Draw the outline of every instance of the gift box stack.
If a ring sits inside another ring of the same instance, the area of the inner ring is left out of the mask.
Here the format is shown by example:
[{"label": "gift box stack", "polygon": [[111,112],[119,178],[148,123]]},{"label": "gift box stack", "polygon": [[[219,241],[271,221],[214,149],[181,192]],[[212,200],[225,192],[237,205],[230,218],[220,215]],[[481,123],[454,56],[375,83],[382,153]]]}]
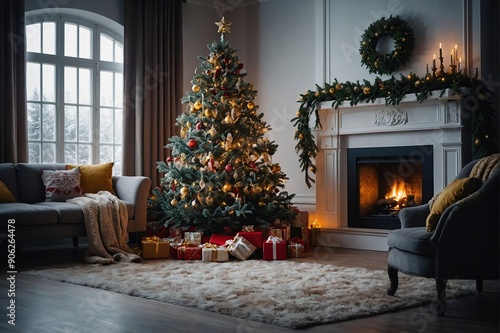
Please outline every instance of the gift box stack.
[{"label": "gift box stack", "polygon": [[[209,237],[204,237],[202,232],[181,230],[170,227],[167,234],[171,237],[161,238],[156,236],[144,237],[141,243],[142,254],[144,259],[172,258],[182,260],[200,260],[204,262],[226,262],[232,257],[239,260],[246,260],[250,258],[262,258],[266,260],[285,260],[289,257],[292,258],[303,257],[309,245],[307,241],[309,236],[307,227],[298,227],[287,224],[276,223],[274,226],[260,230],[254,230],[253,226],[243,226],[242,230],[233,235],[213,234]],[[296,235],[298,229],[302,234]]]},{"label": "gift box stack", "polygon": [[[309,228],[308,221],[309,216],[307,211],[298,211],[297,209],[297,214],[291,222],[291,231],[290,229],[291,238],[295,239],[294,243],[298,243],[303,245],[305,253],[308,251],[311,244],[311,229]],[[296,242],[299,240],[300,238],[300,242]]]}]

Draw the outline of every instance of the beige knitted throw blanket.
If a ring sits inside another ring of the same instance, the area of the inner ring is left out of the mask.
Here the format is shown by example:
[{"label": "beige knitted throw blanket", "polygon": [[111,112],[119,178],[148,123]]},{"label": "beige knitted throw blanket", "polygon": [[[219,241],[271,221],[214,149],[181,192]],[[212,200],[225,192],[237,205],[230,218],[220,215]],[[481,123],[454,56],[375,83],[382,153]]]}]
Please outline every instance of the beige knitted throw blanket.
[{"label": "beige knitted throw blanket", "polygon": [[471,177],[479,178],[483,183],[487,181],[491,174],[496,170],[500,168],[500,153],[498,154],[494,154],[483,158],[476,163],[471,171],[470,176]]},{"label": "beige knitted throw blanket", "polygon": [[141,262],[142,258],[134,253],[127,243],[128,234],[127,231],[128,215],[127,208],[124,202],[109,192],[105,191],[101,191],[96,194],[85,194],[85,196],[73,198],[67,201],[78,205],[82,208],[87,234],[89,244],[89,248],[86,252],[84,257],[85,263],[96,264],[110,264],[121,261],[134,262]]}]

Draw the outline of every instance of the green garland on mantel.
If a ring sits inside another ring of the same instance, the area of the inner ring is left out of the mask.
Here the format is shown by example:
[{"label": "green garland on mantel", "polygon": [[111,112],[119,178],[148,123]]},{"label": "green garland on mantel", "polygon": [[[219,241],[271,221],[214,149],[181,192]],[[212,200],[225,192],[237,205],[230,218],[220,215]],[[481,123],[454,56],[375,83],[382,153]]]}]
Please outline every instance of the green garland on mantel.
[{"label": "green garland on mantel", "polygon": [[[450,73],[443,72],[429,73],[422,77],[410,72],[408,76],[403,75],[398,79],[393,76],[385,81],[378,77],[372,82],[367,80],[352,82],[348,81],[343,83],[339,82],[335,79],[333,83],[325,83],[324,88],[316,84],[316,90],[308,90],[305,94],[301,94],[299,111],[291,121],[296,129],[294,139],[298,141],[295,147],[296,152],[298,153],[301,170],[305,173],[305,183],[310,188],[315,181],[309,173],[316,173],[316,166],[314,161],[318,151],[312,131],[320,129],[321,125],[319,116],[318,103],[332,101],[332,106],[336,108],[348,101],[352,107],[361,102],[373,102],[379,98],[384,98],[387,105],[398,105],[406,94],[415,94],[417,99],[421,103],[436,91],[442,96],[447,89],[452,89],[461,95],[462,109],[462,117],[466,111],[471,115],[472,153],[473,159],[489,155],[497,151],[495,140],[497,136],[493,119],[495,113],[491,99],[492,92],[483,81],[478,79],[477,74],[472,78],[460,72]],[[314,113],[315,123],[313,130],[310,126],[310,120]]]}]

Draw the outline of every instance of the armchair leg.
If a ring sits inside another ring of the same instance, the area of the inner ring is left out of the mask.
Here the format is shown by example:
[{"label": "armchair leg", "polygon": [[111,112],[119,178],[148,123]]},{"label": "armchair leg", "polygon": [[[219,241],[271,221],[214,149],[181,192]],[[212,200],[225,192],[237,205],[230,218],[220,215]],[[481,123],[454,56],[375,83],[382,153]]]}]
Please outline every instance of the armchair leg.
[{"label": "armchair leg", "polygon": [[445,311],[446,305],[446,286],[447,280],[445,279],[440,278],[436,278],[437,296],[438,298],[436,312],[438,316],[443,316]]},{"label": "armchair leg", "polygon": [[482,292],[483,290],[483,280],[481,279],[476,279],[476,289],[478,292]]},{"label": "armchair leg", "polygon": [[390,282],[390,286],[387,291],[387,295],[391,296],[395,296],[394,295],[398,287],[398,271],[397,269],[390,266],[388,266],[388,274]]}]

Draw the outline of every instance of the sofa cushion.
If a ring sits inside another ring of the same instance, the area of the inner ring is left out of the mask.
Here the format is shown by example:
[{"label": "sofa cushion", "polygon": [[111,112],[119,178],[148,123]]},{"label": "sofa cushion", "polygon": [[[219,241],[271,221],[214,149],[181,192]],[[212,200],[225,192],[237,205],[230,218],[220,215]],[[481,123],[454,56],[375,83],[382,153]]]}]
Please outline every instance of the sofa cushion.
[{"label": "sofa cushion", "polygon": [[44,225],[49,224],[56,224],[58,218],[57,211],[49,207],[35,205],[23,203],[0,203],[0,221],[5,221],[8,219],[13,219],[16,221],[15,225],[18,226]]},{"label": "sofa cushion", "polygon": [[40,206],[47,207],[56,211],[58,218],[58,223],[66,224],[77,223],[84,223],[84,218],[82,209],[77,205],[73,203],[65,202],[44,202],[40,203],[36,203],[35,206]]},{"label": "sofa cushion", "polygon": [[426,231],[426,227],[415,227],[411,228],[407,228],[391,230],[388,236],[387,241],[389,248],[397,248],[403,251],[419,254],[430,255],[430,239],[433,234]]},{"label": "sofa cushion", "polygon": [[16,200],[12,193],[2,181],[0,181],[0,203],[9,203],[16,202]]},{"label": "sofa cushion", "polygon": [[440,193],[432,204],[429,215],[426,220],[426,225],[427,231],[433,231],[436,227],[442,214],[449,206],[473,193],[479,189],[482,184],[480,179],[473,177],[469,177],[465,178],[457,179],[451,183]]},{"label": "sofa cushion", "polygon": [[72,198],[82,196],[82,190],[80,186],[80,168],[75,168],[71,170],[43,170],[41,175],[45,188],[46,201],[62,202]]},{"label": "sofa cushion", "polygon": [[52,164],[30,163],[20,163],[16,165],[17,171],[16,178],[19,197],[18,202],[28,203],[45,202],[45,188],[41,176],[42,170],[65,170],[65,164]]},{"label": "sofa cushion", "polygon": [[9,163],[1,163],[0,166],[0,181],[2,181],[10,191],[16,200],[17,201],[19,201],[18,190],[17,192],[16,175],[16,168],[15,164]]},{"label": "sofa cushion", "polygon": [[112,170],[114,163],[110,162],[96,165],[68,165],[65,167],[69,170],[78,167],[80,168],[81,178],[81,186],[83,193],[97,193],[100,191],[107,191],[113,194],[115,194],[112,184]]}]

